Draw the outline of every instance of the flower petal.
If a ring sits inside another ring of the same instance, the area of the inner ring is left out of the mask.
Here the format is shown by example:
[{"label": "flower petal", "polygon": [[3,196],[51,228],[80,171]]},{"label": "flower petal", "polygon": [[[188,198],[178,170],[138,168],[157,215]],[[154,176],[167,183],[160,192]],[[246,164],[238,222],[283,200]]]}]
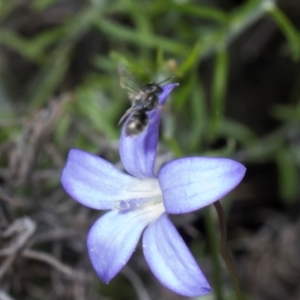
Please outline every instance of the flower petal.
[{"label": "flower petal", "polygon": [[200,157],[192,157],[174,160],[163,166],[159,172],[158,177],[163,194],[164,202],[167,212],[177,214],[190,212],[208,205],[221,198],[238,185],[244,176],[246,168],[243,165],[235,161],[224,158]]},{"label": "flower petal", "polygon": [[99,157],[77,149],[72,149],[69,153],[67,162],[62,173],[61,181],[64,188],[70,196],[80,203],[86,206],[97,209],[110,209],[116,207],[116,206],[120,200],[126,200],[152,197],[160,194],[160,189],[156,180],[153,179],[141,180],[128,175],[122,172],[112,164]]},{"label": "flower petal", "polygon": [[100,278],[107,284],[122,268],[128,261],[132,254],[138,242],[140,236],[144,228],[161,214],[164,208],[162,204],[161,205],[147,206],[141,209],[121,211],[114,210],[105,214],[104,216],[97,220],[90,230],[87,239],[87,244],[88,250],[92,264]]},{"label": "flower petal", "polygon": [[177,83],[171,83],[173,84],[169,84],[162,87],[163,88],[163,92],[160,94],[159,99],[159,103],[160,105],[164,105],[171,92],[175,87],[179,86],[179,84]]},{"label": "flower petal", "polygon": [[192,297],[199,296],[210,292],[211,288],[192,255],[174,226],[165,213],[157,221],[150,224],[144,233],[143,240],[143,246],[144,254],[150,268],[159,281],[169,289],[181,295]]},{"label": "flower petal", "polygon": [[[127,172],[134,176],[138,178],[154,177],[154,164],[156,153],[159,126],[161,111],[160,105],[158,108],[151,111],[147,114],[149,119],[149,123],[146,129],[140,134],[136,136],[127,136],[125,132],[126,125],[130,117],[128,118],[123,127],[120,140],[120,145],[119,147],[121,160]],[[170,84],[163,87],[163,91],[159,98],[159,102],[162,106],[166,101],[169,95],[174,87],[179,86],[175,82],[174,84]]]}]

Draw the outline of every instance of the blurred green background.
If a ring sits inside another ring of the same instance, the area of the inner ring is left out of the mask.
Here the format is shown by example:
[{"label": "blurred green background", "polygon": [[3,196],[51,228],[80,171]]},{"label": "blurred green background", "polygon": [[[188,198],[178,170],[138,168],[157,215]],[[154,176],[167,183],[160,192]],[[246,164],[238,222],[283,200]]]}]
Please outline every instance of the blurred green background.
[{"label": "blurred green background", "polygon": [[[108,285],[102,284],[93,271],[86,252],[85,239],[87,231],[100,214],[77,204],[64,193],[58,180],[69,148],[79,148],[98,154],[122,168],[118,154],[119,120],[129,105],[126,92],[120,88],[117,67],[119,61],[127,61],[142,86],[151,81],[158,82],[171,76],[181,85],[174,90],[164,109],[158,155],[159,164],[172,158],[190,155],[207,155],[231,157],[245,164],[248,169],[245,180],[223,203],[228,217],[229,245],[236,262],[245,299],[278,300],[300,299],[300,287],[297,277],[300,273],[299,171],[300,161],[300,2],[296,0],[210,0],[197,1],[181,0],[116,0],[0,0],[0,230],[0,299],[32,300],[39,299],[118,299],[184,299],[161,286],[148,269],[139,246],[127,267]],[[215,292],[201,299],[235,299],[228,271],[215,255],[218,223],[213,211],[207,209],[187,216],[175,216],[174,222],[212,284]],[[207,226],[216,226],[216,230],[210,231]]]}]

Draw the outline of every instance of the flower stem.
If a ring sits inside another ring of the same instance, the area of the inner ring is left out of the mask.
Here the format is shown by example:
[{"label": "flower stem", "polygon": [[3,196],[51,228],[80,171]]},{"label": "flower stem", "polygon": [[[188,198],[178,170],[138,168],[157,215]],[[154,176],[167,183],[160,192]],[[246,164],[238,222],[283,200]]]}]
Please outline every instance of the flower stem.
[{"label": "flower stem", "polygon": [[215,295],[215,299],[218,300],[224,300],[224,294],[222,290],[222,273],[218,250],[217,239],[215,228],[215,226],[212,215],[210,209],[207,209],[205,215],[206,229],[209,239],[209,246],[211,254],[211,257],[213,265],[213,274],[214,288],[213,290]]},{"label": "flower stem", "polygon": [[238,275],[231,256],[230,255],[227,246],[227,229],[226,225],[225,214],[221,204],[218,200],[214,204],[214,206],[217,212],[219,220],[220,230],[220,235],[219,250],[224,261],[231,276],[233,281],[236,298],[237,300],[241,300],[243,299],[241,293]]}]

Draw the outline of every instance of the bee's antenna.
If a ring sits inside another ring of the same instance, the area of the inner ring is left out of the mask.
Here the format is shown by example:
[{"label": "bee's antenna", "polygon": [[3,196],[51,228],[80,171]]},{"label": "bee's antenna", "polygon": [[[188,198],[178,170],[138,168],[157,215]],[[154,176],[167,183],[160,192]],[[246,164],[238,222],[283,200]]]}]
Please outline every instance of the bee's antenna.
[{"label": "bee's antenna", "polygon": [[162,81],[156,84],[158,84],[159,85],[165,82],[174,78],[174,76],[172,76],[168,78],[163,80],[164,81]]}]

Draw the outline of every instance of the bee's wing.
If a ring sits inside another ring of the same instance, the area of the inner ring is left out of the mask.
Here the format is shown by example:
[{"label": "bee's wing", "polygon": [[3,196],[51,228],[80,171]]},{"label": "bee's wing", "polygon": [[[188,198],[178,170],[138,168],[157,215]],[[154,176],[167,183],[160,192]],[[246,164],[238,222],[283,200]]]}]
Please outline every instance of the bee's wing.
[{"label": "bee's wing", "polygon": [[118,123],[118,127],[132,112],[136,110],[136,109],[133,108],[135,107],[130,107],[132,108],[129,108],[121,118]]},{"label": "bee's wing", "polygon": [[133,104],[134,103],[134,99],[136,95],[140,92],[140,88],[138,84],[137,85],[137,80],[133,73],[130,71],[128,67],[123,64],[120,63],[118,66],[119,79],[119,83],[121,87],[127,90],[129,97],[129,98]]}]

